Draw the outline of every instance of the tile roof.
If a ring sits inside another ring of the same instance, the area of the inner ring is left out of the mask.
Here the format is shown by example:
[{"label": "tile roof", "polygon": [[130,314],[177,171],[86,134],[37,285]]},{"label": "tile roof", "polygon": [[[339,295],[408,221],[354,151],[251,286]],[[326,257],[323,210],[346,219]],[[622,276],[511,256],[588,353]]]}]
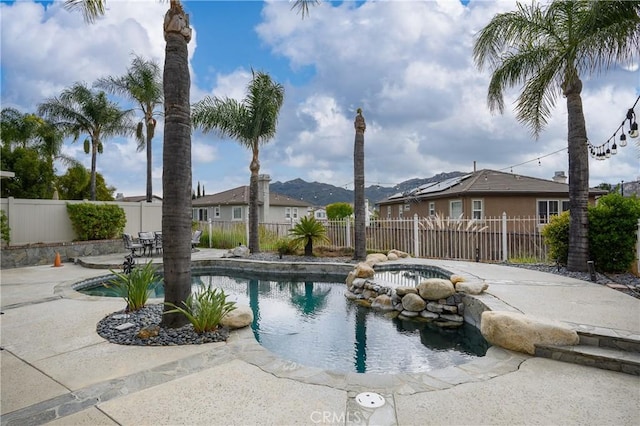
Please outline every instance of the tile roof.
[{"label": "tile roof", "polygon": [[[568,184],[555,181],[487,169],[483,169],[464,176],[430,184],[426,184],[407,192],[393,195],[380,203],[392,202],[408,198],[418,198],[422,199],[433,198],[445,198],[455,196],[483,194],[568,194],[569,188]],[[607,191],[591,188],[590,195],[605,195]]]},{"label": "tile roof", "polygon": [[[192,206],[230,205],[249,205],[249,186],[242,186],[211,195],[208,195],[192,200]],[[310,203],[300,200],[292,199],[291,197],[278,193],[270,192],[269,203],[272,206],[285,206],[308,207],[312,205]]]}]

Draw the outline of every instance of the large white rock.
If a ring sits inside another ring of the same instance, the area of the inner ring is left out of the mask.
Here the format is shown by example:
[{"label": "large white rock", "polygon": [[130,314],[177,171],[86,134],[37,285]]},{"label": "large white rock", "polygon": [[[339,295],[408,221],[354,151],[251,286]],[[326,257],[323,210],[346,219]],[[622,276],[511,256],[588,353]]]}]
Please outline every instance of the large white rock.
[{"label": "large white rock", "polygon": [[417,294],[417,289],[414,287],[400,286],[395,288],[395,291],[398,296],[403,296],[407,294],[412,293]]},{"label": "large white rock", "polygon": [[425,309],[427,303],[419,295],[410,293],[405,295],[402,299],[402,305],[405,311],[419,312]]},{"label": "large white rock", "polygon": [[483,281],[479,281],[469,282],[463,281],[465,282],[457,282],[455,285],[455,290],[459,292],[463,292],[468,294],[477,295],[488,289],[488,284]]},{"label": "large white rock", "polygon": [[227,327],[230,329],[236,329],[245,327],[251,324],[253,320],[253,313],[250,307],[246,306],[237,306],[234,310],[225,315],[221,320],[220,325]]},{"label": "large white rock", "polygon": [[396,249],[392,249],[388,251],[387,255],[391,253],[392,253],[399,257],[400,258],[407,258],[411,256],[407,253]]},{"label": "large white rock", "polygon": [[357,264],[354,270],[355,276],[358,278],[371,278],[374,276],[375,272],[373,268],[369,265],[366,263],[362,262]]},{"label": "large white rock", "polygon": [[371,266],[372,266],[378,263],[386,262],[388,259],[386,255],[382,253],[372,253],[368,255],[367,256],[365,262]]},{"label": "large white rock", "polygon": [[511,350],[534,355],[536,344],[564,345],[576,345],[580,341],[577,332],[561,323],[553,321],[530,317],[520,313],[503,311],[484,311],[481,316],[481,334],[492,344]]},{"label": "large white rock", "polygon": [[455,289],[453,284],[448,279],[432,278],[424,280],[416,286],[419,294],[423,299],[430,300],[435,300],[444,299],[455,294]]},{"label": "large white rock", "polygon": [[229,250],[227,253],[223,254],[223,256],[221,257],[228,258],[244,258],[249,257],[250,253],[250,251],[247,246],[241,245]]},{"label": "large white rock", "polygon": [[399,256],[395,253],[391,252],[387,254],[387,259],[390,261],[398,260],[399,258]]},{"label": "large white rock", "polygon": [[375,308],[380,309],[386,311],[390,311],[394,309],[392,303],[391,299],[392,298],[387,295],[378,295],[372,303],[372,308]]}]

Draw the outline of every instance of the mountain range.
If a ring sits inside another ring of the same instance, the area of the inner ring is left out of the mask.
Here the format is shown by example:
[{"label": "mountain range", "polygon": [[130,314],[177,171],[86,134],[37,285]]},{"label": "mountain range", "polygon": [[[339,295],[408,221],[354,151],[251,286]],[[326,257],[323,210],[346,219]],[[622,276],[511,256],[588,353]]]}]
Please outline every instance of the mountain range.
[{"label": "mountain range", "polygon": [[[354,191],[324,183],[314,182],[307,182],[299,178],[285,182],[276,181],[270,184],[270,191],[276,193],[282,194],[292,198],[304,200],[316,206],[325,206],[332,203],[341,202],[353,203],[354,197]],[[365,188],[365,197],[373,205],[397,193],[408,191],[426,183],[435,182],[467,174],[464,172],[455,171],[453,172],[441,173],[428,178],[416,178],[405,181],[393,187],[387,187],[376,185],[372,185]]]}]

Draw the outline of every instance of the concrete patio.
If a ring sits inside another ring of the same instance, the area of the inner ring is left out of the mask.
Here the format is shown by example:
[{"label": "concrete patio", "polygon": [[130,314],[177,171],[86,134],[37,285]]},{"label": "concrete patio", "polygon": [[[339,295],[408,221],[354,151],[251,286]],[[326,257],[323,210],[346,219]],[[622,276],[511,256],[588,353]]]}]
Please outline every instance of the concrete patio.
[{"label": "concrete patio", "polygon": [[[106,269],[93,269],[66,262],[62,267],[41,266],[1,270],[1,416],[1,425],[162,425],[246,425],[343,424],[400,425],[555,424],[640,425],[640,376],[520,354],[492,347],[486,356],[466,364],[425,373],[382,375],[331,372],[304,366],[277,357],[259,345],[248,328],[234,333],[226,343],[173,347],[118,346],[105,341],[94,331],[100,318],[123,308],[123,300],[84,296],[69,290],[72,283],[107,273]],[[596,284],[534,271],[479,263],[411,259],[441,267],[452,272],[486,280],[489,285],[488,294],[479,296],[491,309],[506,309],[563,322],[578,330],[588,330],[640,341],[640,300]],[[354,397],[365,390],[380,393],[387,402],[378,409],[364,408],[357,404]],[[82,259],[96,268],[120,264],[121,255]],[[220,258],[223,250],[199,250],[193,260]]]}]

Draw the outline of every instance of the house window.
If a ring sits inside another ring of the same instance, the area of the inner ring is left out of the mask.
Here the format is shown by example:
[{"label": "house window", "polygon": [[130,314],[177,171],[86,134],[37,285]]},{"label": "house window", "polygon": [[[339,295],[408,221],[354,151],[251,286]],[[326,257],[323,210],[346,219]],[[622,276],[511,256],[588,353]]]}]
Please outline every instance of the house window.
[{"label": "house window", "polygon": [[460,217],[463,213],[462,202],[461,200],[453,200],[455,201],[450,201],[450,218],[456,219]]},{"label": "house window", "polygon": [[220,218],[220,206],[215,206],[214,209],[214,217],[216,218]]},{"label": "house window", "polygon": [[198,220],[201,221],[207,221],[207,209],[198,209]]},{"label": "house window", "polygon": [[557,215],[569,209],[569,200],[538,200],[537,207],[537,211],[538,221],[540,224],[544,224],[548,223],[551,216]]},{"label": "house window", "polygon": [[285,218],[287,219],[291,219],[291,209],[290,207],[286,207],[285,210]]},{"label": "house window", "polygon": [[387,218],[391,218],[392,214],[392,208],[391,206],[387,206]]},{"label": "house window", "polygon": [[298,219],[298,208],[294,208],[296,207],[292,208],[292,215],[293,219]]},{"label": "house window", "polygon": [[403,205],[399,205],[398,208],[399,218],[403,218]]},{"label": "house window", "polygon": [[472,200],[472,218],[477,220],[482,219],[483,215],[483,201],[481,200]]},{"label": "house window", "polygon": [[236,207],[233,207],[232,214],[232,219],[235,220],[242,220],[242,207],[240,206]]},{"label": "house window", "polygon": [[318,219],[326,219],[326,212],[320,210],[315,212],[315,217]]},{"label": "house window", "polygon": [[410,211],[410,204],[405,204],[404,207],[404,211]]},{"label": "house window", "polygon": [[429,216],[435,216],[435,202],[429,202],[429,206],[428,204],[429,210]]}]

